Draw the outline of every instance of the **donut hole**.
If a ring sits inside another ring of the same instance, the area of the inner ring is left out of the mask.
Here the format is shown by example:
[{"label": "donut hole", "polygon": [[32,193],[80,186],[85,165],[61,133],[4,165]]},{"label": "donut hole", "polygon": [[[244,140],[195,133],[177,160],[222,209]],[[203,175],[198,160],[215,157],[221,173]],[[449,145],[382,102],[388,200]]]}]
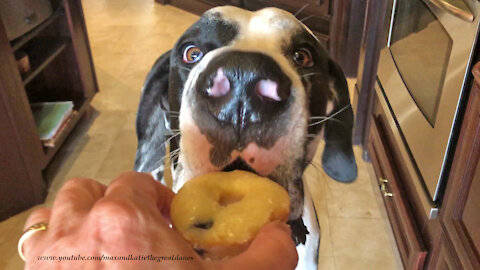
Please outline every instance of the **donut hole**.
[{"label": "donut hole", "polygon": [[203,256],[205,254],[205,250],[203,249],[198,248],[194,248],[194,251],[201,256]]},{"label": "donut hole", "polygon": [[209,221],[205,222],[197,222],[194,224],[192,225],[196,228],[207,230],[211,228],[212,227],[214,222],[212,221]]},{"label": "donut hole", "polygon": [[219,198],[218,201],[219,205],[223,207],[227,207],[228,205],[236,203],[240,201],[244,198],[244,195],[239,194],[225,193],[221,193]]}]

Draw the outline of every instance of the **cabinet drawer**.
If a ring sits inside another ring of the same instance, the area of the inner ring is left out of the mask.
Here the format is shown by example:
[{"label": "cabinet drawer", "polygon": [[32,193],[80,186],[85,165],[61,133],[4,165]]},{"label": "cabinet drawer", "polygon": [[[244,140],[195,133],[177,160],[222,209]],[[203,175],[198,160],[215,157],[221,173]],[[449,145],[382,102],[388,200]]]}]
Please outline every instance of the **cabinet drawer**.
[{"label": "cabinet drawer", "polygon": [[379,184],[387,211],[388,215],[405,269],[422,269],[425,261],[426,253],[422,239],[418,231],[412,215],[411,209],[402,187],[402,181],[399,177],[391,151],[386,139],[379,119],[372,115],[369,140],[369,151],[372,162]]}]

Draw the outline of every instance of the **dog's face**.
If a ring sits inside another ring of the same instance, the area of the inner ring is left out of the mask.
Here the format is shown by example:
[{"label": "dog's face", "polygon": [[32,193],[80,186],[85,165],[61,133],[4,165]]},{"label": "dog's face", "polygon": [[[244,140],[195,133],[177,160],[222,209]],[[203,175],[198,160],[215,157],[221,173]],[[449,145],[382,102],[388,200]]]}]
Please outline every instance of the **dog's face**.
[{"label": "dog's face", "polygon": [[[327,155],[323,155],[323,168],[333,177],[343,181],[352,181],[357,174],[351,143],[352,113],[343,73],[329,57],[310,30],[289,13],[275,8],[269,8],[254,12],[232,7],[218,7],[207,12],[189,29],[184,33],[170,53],[168,83],[165,106],[170,111],[179,111],[179,118],[169,116],[170,128],[180,130],[179,156],[176,171],[177,180],[180,185],[192,177],[214,171],[239,169],[248,170],[267,177],[279,183],[289,191],[292,201],[291,218],[298,218],[301,214],[303,191],[301,178],[305,168],[310,162],[316,149],[324,123],[318,123],[329,115],[338,114],[327,122],[325,134]],[[139,134],[139,150],[141,138]]]}]

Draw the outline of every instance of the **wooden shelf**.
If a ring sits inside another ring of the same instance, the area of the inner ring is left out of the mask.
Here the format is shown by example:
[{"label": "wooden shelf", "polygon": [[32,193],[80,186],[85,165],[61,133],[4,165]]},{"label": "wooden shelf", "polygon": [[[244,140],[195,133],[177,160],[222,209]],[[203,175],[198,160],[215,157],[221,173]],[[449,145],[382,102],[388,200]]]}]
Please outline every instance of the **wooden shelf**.
[{"label": "wooden shelf", "polygon": [[33,42],[35,42],[35,50],[29,56],[31,65],[31,69],[26,73],[22,75],[22,81],[25,86],[33,79],[59,55],[66,47],[71,40],[67,38],[43,38]]},{"label": "wooden shelf", "polygon": [[[59,0],[59,7],[46,20],[30,31],[17,39],[10,41],[3,23],[0,23],[0,100],[5,101],[0,103],[0,175],[2,186],[0,190],[0,221],[5,219],[44,201],[48,188],[42,172],[81,118],[88,110],[91,101],[98,89],[82,8],[81,0]],[[55,140],[55,146],[50,148],[44,147],[38,134],[30,102],[50,102],[72,100],[77,112],[63,128]],[[20,55],[27,54],[30,65],[30,71],[21,75],[14,54]]]},{"label": "wooden shelf", "polygon": [[77,124],[81,118],[87,111],[90,106],[91,98],[90,99],[82,100],[84,101],[79,103],[82,104],[79,106],[75,115],[72,115],[69,121],[65,127],[58,136],[55,143],[55,147],[43,147],[45,154],[44,159],[42,163],[42,168],[45,168],[71,132]]},{"label": "wooden shelf", "polygon": [[14,52],[20,48],[29,41],[36,36],[47,27],[53,23],[56,19],[65,14],[63,8],[59,8],[51,14],[51,16],[47,18],[44,22],[39,25],[32,30],[20,37],[16,39],[11,42],[11,46]]}]

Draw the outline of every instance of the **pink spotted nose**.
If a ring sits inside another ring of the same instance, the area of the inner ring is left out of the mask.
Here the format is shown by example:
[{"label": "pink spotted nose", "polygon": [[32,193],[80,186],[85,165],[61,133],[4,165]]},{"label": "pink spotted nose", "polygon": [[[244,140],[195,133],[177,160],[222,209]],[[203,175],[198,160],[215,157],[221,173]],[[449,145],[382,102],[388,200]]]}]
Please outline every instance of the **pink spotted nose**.
[{"label": "pink spotted nose", "polygon": [[268,80],[263,79],[263,80],[258,81],[255,88],[256,93],[261,97],[263,97],[271,99],[277,101],[281,101],[281,99],[278,94],[278,90],[277,83],[271,80],[266,79]]},{"label": "pink spotted nose", "polygon": [[230,83],[228,79],[225,75],[221,67],[217,71],[216,75],[213,80],[213,85],[209,88],[207,90],[208,95],[211,96],[216,97],[220,97],[226,95],[230,90]]}]

